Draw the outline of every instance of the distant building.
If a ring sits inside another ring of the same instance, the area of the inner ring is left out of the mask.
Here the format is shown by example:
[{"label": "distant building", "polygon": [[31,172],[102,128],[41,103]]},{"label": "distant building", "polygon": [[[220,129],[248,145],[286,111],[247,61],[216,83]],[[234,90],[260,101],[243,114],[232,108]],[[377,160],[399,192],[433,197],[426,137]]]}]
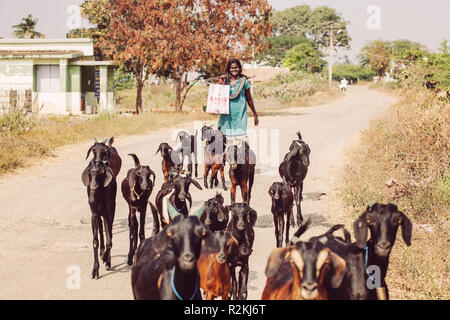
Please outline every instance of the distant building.
[{"label": "distant building", "polygon": [[91,39],[79,39],[0,39],[0,106],[8,106],[12,103],[17,103],[24,106],[30,111],[50,114],[70,114],[93,113],[104,110],[113,110],[114,106],[113,65],[112,61],[96,61],[94,56],[93,43]]}]

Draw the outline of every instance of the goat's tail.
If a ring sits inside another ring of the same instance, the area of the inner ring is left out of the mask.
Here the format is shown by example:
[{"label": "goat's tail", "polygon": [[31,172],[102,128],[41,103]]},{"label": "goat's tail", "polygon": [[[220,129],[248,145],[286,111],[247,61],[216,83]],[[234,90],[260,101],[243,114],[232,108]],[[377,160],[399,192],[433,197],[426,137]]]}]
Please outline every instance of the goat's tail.
[{"label": "goat's tail", "polygon": [[343,224],[337,224],[329,229],[326,233],[327,234],[332,236],[334,232],[340,229],[344,230],[343,231],[344,237],[345,242],[351,243],[351,236],[349,232],[345,227]]},{"label": "goat's tail", "polygon": [[302,137],[300,131],[297,131],[296,133],[300,141],[301,139],[302,141]]},{"label": "goat's tail", "polygon": [[153,227],[152,236],[157,235],[155,234],[159,233],[160,227],[158,215],[158,212],[155,206],[149,201],[149,204],[151,208],[153,221]]},{"label": "goat's tail", "polygon": [[133,157],[135,165],[136,168],[140,166],[140,162],[137,156],[135,155],[137,154],[135,154],[131,153],[133,154],[128,154],[128,155]]},{"label": "goat's tail", "polygon": [[304,234],[309,227],[311,223],[311,220],[309,219],[302,223],[302,224],[294,234],[290,241],[290,244],[294,244],[299,241],[301,240],[299,239],[302,234]]}]

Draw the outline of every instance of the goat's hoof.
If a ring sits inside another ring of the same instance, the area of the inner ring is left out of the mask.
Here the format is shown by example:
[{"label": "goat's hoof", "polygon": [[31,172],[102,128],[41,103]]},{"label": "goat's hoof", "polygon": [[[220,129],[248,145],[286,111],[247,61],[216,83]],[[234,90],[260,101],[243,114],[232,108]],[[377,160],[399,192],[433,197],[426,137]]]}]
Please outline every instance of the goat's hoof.
[{"label": "goat's hoof", "polygon": [[223,188],[224,191],[227,191],[227,189],[225,185]]},{"label": "goat's hoof", "polygon": [[128,258],[127,264],[130,266],[132,266],[133,262],[133,259],[132,258]]},{"label": "goat's hoof", "polygon": [[99,277],[99,270],[94,268],[92,272],[92,279],[98,279]]}]

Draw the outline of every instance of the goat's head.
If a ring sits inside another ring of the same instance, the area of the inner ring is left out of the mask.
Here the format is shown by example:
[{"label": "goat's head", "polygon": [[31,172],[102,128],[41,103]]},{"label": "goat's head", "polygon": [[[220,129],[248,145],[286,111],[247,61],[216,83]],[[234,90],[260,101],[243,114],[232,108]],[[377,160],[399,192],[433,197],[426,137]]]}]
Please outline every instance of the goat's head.
[{"label": "goat's head", "polygon": [[100,186],[107,187],[111,182],[114,177],[114,175],[110,167],[102,161],[91,161],[86,169],[82,172],[82,180],[83,184],[87,187],[89,186],[91,190],[96,190]]},{"label": "goat's head", "polygon": [[224,208],[228,209],[231,213],[231,223],[240,231],[244,230],[247,225],[253,228],[256,222],[257,216],[257,212],[253,209],[246,203],[235,203]]},{"label": "goat's head", "polygon": [[218,222],[222,225],[226,226],[228,222],[229,218],[228,212],[224,206],[224,198],[219,192],[215,197],[208,200],[205,205],[205,209],[204,213],[200,219],[207,227],[211,227],[214,222]]},{"label": "goat's head", "polygon": [[272,199],[277,201],[281,199],[288,199],[289,197],[293,198],[292,192],[290,188],[286,183],[280,182],[274,182],[270,187],[268,192]]},{"label": "goat's head", "polygon": [[183,131],[179,131],[178,133],[175,141],[178,141],[178,138],[182,144],[184,141],[189,142],[190,140],[190,136],[187,132],[182,130]]},{"label": "goat's head", "polygon": [[398,227],[401,226],[403,239],[405,243],[409,246],[411,245],[412,225],[410,221],[404,213],[398,210],[398,208],[393,202],[386,205],[375,202],[369,205],[366,210],[354,223],[354,230],[357,246],[362,248],[366,245],[368,234],[368,229],[370,229],[371,236],[370,238],[375,250],[375,254],[382,258],[389,256],[396,239]]},{"label": "goat's head", "polygon": [[199,183],[188,176],[183,175],[179,174],[177,174],[172,177],[170,181],[173,185],[175,189],[175,193],[178,198],[181,201],[185,201],[186,197],[189,192],[189,188],[191,184],[192,184],[200,190],[202,190],[202,188],[200,184]]},{"label": "goat's head", "polygon": [[[128,154],[133,157],[135,163],[135,167],[131,174],[129,178],[129,185],[133,190],[138,183],[141,190],[144,191],[151,189],[154,185],[156,176],[154,172],[150,168],[149,166],[141,166],[138,157],[134,154]],[[151,176],[153,178],[151,181]]]},{"label": "goat's head", "polygon": [[[96,161],[109,161],[110,157],[110,151],[109,147],[105,144],[107,140],[108,139],[104,139],[101,143],[96,141],[98,140],[94,139],[94,145],[92,145],[89,149],[87,153],[86,159],[88,158],[91,150],[94,156],[93,160]],[[111,137],[110,142],[112,138]]]},{"label": "goat's head", "polygon": [[203,125],[203,126],[201,129],[201,139],[202,141],[206,140],[210,142],[214,135],[214,132],[213,125],[207,126],[208,125]]},{"label": "goat's head", "polygon": [[231,145],[227,147],[225,151],[226,155],[226,160],[230,165],[231,169],[236,169],[238,164],[244,164],[246,163],[246,159],[249,152],[249,147],[247,143],[243,143],[239,146],[235,145]]},{"label": "goat's head", "polygon": [[200,222],[196,216],[191,216],[185,217],[181,215],[177,215],[170,224],[165,227],[161,232],[163,233],[161,236],[157,237],[153,247],[156,252],[161,252],[167,248],[173,250],[177,264],[183,272],[189,273],[196,269],[196,262],[199,256],[203,239],[206,245],[216,251],[217,251],[217,244],[211,231]]},{"label": "goat's head", "polygon": [[341,284],[345,273],[346,265],[346,261],[319,242],[306,242],[298,241],[295,245],[288,247],[274,249],[270,254],[266,268],[265,273],[268,278],[273,277],[283,263],[289,262],[298,270],[300,283],[300,292],[303,299],[310,300],[318,299],[320,288],[323,288],[327,274],[331,275],[331,287],[338,288]]},{"label": "goat's head", "polygon": [[218,252],[216,256],[216,261],[220,264],[227,262],[231,262],[231,260],[237,256],[238,248],[238,241],[227,231],[214,231],[214,237],[218,247]]},{"label": "goat's head", "polygon": [[309,158],[310,153],[310,149],[308,145],[301,139],[301,135],[298,131],[297,134],[299,138],[298,140],[293,140],[289,148],[289,152],[287,155],[286,160],[288,161],[293,158],[298,157],[299,157],[305,167],[308,167],[310,163]]}]

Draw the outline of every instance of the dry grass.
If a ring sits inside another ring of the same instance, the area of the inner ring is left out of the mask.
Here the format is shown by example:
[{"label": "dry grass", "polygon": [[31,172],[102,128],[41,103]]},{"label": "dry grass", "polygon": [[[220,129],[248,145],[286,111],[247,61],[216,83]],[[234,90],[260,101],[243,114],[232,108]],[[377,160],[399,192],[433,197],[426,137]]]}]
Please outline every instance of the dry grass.
[{"label": "dry grass", "polygon": [[43,157],[52,155],[53,150],[59,146],[76,143],[92,139],[94,137],[105,137],[143,133],[153,129],[173,126],[179,123],[191,120],[216,120],[215,116],[208,115],[203,112],[178,113],[172,112],[149,112],[138,115],[129,116],[131,115],[101,114],[97,116],[59,116],[41,117],[37,122],[36,126],[26,132],[17,135],[7,134],[4,132],[0,132],[0,175],[19,167],[24,167],[30,164],[32,160]]},{"label": "dry grass", "polygon": [[396,202],[399,207],[413,222],[413,238],[411,247],[406,247],[399,236],[391,257],[391,261],[387,279],[393,299],[450,299],[449,279],[450,267],[448,259],[450,178],[450,105],[433,97],[430,93],[422,90],[403,92],[402,100],[391,107],[388,112],[373,121],[368,129],[362,134],[360,145],[350,152],[351,155],[343,174],[342,198],[349,209],[349,219],[354,220],[371,201],[388,202]]}]

